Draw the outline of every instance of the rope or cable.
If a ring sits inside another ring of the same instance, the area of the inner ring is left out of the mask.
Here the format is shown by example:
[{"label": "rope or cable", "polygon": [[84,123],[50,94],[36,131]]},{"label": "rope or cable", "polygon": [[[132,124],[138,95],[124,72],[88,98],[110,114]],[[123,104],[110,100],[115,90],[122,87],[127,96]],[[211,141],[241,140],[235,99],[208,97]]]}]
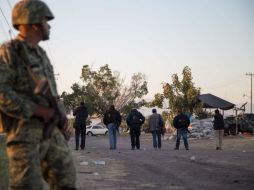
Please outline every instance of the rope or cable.
[{"label": "rope or cable", "polygon": [[0,10],[3,16],[5,21],[7,24],[9,28],[9,33],[10,31],[9,35],[10,33],[10,38],[12,38],[12,34],[13,34],[12,28],[9,23],[5,16],[4,12],[3,12],[1,7],[0,6]]},{"label": "rope or cable", "polygon": [[0,18],[0,25],[3,27],[1,27],[4,35],[7,40],[8,37],[8,33],[7,35],[5,28],[4,30],[4,26]]}]

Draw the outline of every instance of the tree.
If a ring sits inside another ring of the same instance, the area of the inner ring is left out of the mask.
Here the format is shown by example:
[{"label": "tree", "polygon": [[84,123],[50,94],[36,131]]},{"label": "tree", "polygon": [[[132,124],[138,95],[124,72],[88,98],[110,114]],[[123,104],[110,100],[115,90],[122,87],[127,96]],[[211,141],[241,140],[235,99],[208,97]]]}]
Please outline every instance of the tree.
[{"label": "tree", "polygon": [[103,115],[107,109],[108,109],[109,105],[114,104],[114,100],[120,95],[120,84],[116,77],[114,76],[113,75],[111,70],[107,64],[99,68],[98,72],[94,71],[91,70],[88,65],[84,65],[82,69],[82,73],[81,78],[85,84],[84,87],[86,90],[86,96],[90,101],[91,102],[95,112],[99,115]]},{"label": "tree", "polygon": [[195,87],[193,82],[192,81],[193,77],[192,79],[191,69],[187,66],[185,66],[182,72],[182,80],[180,80],[177,74],[173,74],[172,77],[172,84],[168,83],[164,83],[163,86],[163,94],[159,94],[159,93],[154,96],[154,100],[149,104],[152,106],[157,106],[161,108],[165,99],[168,101],[169,108],[171,112],[171,116],[176,113],[179,108],[183,109],[183,111],[190,114],[194,113],[199,114],[202,110],[202,105],[198,98],[200,94],[200,88]]},{"label": "tree", "polygon": [[71,88],[73,92],[69,94],[67,92],[63,92],[61,95],[61,97],[65,106],[66,111],[69,115],[73,109],[77,107],[80,103],[82,101],[86,102],[86,106],[87,106],[90,113],[92,113],[94,112],[91,101],[90,100],[87,95],[87,92],[85,88],[76,83],[74,83],[71,87]]},{"label": "tree", "polygon": [[110,105],[114,104],[115,106],[120,112],[125,114],[133,108],[133,107],[138,108],[145,104],[145,101],[141,99],[141,98],[148,93],[146,80],[145,75],[141,74],[142,73],[133,74],[131,79],[131,83],[129,87],[125,86],[124,81],[120,76],[119,72],[112,72],[108,65],[101,66],[98,71],[92,71],[88,65],[84,65],[82,70],[81,78],[85,85],[81,86],[75,83],[72,86],[73,93],[69,94],[64,91],[61,96],[68,111],[69,111],[76,107],[81,100],[86,101],[84,102],[90,106],[89,113],[91,114],[95,113],[100,116],[103,115]]},{"label": "tree", "polygon": [[[121,113],[125,116],[126,115],[130,112],[132,108],[139,108],[147,104],[147,103],[142,97],[148,93],[148,91],[146,77],[144,74],[140,73],[134,73],[131,78],[131,83],[129,87],[124,86],[126,85],[121,85],[121,87],[120,94],[115,101],[116,106],[120,109]],[[122,79],[122,83],[124,82]]]}]

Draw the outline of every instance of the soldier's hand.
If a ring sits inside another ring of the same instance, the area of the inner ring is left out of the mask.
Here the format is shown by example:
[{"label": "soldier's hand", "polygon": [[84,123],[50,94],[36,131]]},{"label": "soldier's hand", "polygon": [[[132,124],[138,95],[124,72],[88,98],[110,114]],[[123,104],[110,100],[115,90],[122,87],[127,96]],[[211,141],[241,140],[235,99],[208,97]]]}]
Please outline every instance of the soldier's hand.
[{"label": "soldier's hand", "polygon": [[55,111],[52,108],[40,105],[38,105],[36,111],[34,112],[34,116],[36,116],[42,118],[46,123],[49,122],[50,119],[53,118],[54,114]]}]

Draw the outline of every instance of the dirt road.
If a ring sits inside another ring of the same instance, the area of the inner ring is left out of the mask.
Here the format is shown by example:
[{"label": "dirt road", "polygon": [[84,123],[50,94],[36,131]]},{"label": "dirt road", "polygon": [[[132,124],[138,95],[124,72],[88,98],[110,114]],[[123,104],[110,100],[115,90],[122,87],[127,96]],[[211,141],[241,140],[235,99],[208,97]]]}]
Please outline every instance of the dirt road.
[{"label": "dirt road", "polygon": [[[87,145],[85,151],[79,151],[73,150],[73,155],[77,165],[78,186],[79,190],[86,189],[120,190],[135,189],[141,190],[144,189],[148,190],[153,189],[174,190],[254,190],[254,137],[227,137],[224,141],[224,148],[221,152],[215,150],[214,140],[190,140],[190,150],[186,151],[181,143],[181,149],[177,151],[173,150],[174,144],[174,140],[163,140],[162,150],[153,150],[152,145],[151,134],[143,134],[141,137],[141,150],[130,150],[130,140],[128,135],[118,137],[118,150],[109,150],[108,140],[108,136],[97,136],[87,137]],[[72,138],[69,145],[74,148],[74,139]]]}]

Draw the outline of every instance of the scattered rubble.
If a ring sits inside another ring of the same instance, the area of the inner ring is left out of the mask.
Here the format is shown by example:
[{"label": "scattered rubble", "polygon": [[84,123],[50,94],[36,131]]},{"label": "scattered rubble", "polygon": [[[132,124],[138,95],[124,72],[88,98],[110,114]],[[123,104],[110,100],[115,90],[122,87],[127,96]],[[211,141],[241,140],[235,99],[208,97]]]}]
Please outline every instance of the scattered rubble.
[{"label": "scattered rubble", "polygon": [[80,162],[80,165],[88,165],[88,162],[87,161],[84,161]]},{"label": "scattered rubble", "polygon": [[[212,119],[214,118],[208,118],[203,120],[193,119],[193,120],[190,125],[188,129],[189,129],[190,133],[188,135],[190,139],[199,139],[203,138],[212,139],[214,136],[213,128],[213,124]],[[176,136],[176,128],[175,130],[172,126],[168,126],[167,128],[168,130],[166,131],[168,131],[163,138],[163,140],[170,140]]]},{"label": "scattered rubble", "polygon": [[196,157],[195,156],[191,156],[190,159],[191,161],[195,161],[196,159]]},{"label": "scattered rubble", "polygon": [[104,161],[100,160],[97,160],[93,161],[94,164],[99,165],[105,165],[107,163]]},{"label": "scattered rubble", "polygon": [[214,137],[213,126],[212,118],[208,118],[208,119],[199,120],[195,119],[191,122],[189,129],[190,132],[189,137],[190,138],[200,139],[203,138],[212,138]]}]

